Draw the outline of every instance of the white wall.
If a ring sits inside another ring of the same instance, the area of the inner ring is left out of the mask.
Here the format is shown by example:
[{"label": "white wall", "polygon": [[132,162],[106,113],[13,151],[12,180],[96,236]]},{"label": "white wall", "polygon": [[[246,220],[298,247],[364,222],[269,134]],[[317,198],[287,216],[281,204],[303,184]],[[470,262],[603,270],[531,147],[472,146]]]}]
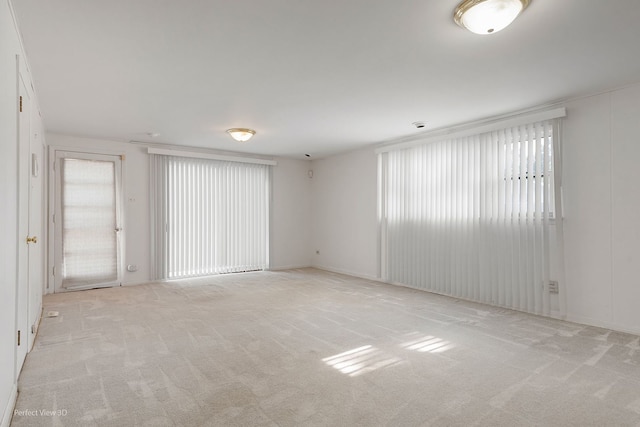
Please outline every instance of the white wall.
[{"label": "white wall", "polygon": [[631,329],[640,334],[640,193],[639,189],[640,179],[640,85],[628,89],[611,92],[611,133],[612,161],[611,165],[612,208],[613,215],[612,220],[612,299],[613,325]]},{"label": "white wall", "polygon": [[[123,169],[123,183],[125,248],[124,255],[125,266],[132,263],[138,266],[138,272],[124,272],[123,285],[144,283],[150,279],[149,173],[149,159],[146,146],[131,143],[53,134],[47,134],[48,145],[53,148],[68,149],[97,153],[124,154]],[[309,237],[310,181],[307,175],[310,161],[281,158],[276,158],[277,164],[273,169],[273,206],[271,222],[271,267],[275,269],[305,267],[311,265],[307,244]]]},{"label": "white wall", "polygon": [[271,235],[271,269],[280,269],[306,267],[311,266],[311,259],[308,247],[311,236],[311,180],[308,176],[308,172],[311,168],[311,162],[306,160],[298,160],[283,158],[277,158],[278,165],[273,168]]},{"label": "white wall", "polygon": [[638,190],[640,175],[638,164],[640,157],[640,84],[567,103],[568,116],[564,122],[563,155],[564,170],[565,242],[567,313],[567,319],[640,334],[640,311],[637,306],[640,299],[640,201]]},{"label": "white wall", "polygon": [[609,115],[609,94],[580,100],[567,105],[568,117],[564,120],[563,145],[563,193],[567,311],[571,319],[593,323],[598,320],[611,319],[611,209],[611,169]]},{"label": "white wall", "polygon": [[313,230],[311,243],[312,265],[318,268],[345,273],[367,278],[374,278],[378,277],[377,254],[377,158],[372,149],[366,149],[312,161],[313,176],[312,181],[312,210]]}]

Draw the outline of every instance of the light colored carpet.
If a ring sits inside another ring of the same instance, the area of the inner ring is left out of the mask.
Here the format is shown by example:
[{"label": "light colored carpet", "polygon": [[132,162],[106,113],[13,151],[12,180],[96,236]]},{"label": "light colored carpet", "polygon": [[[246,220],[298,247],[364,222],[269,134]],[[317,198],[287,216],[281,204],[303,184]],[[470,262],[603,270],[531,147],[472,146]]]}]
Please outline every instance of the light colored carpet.
[{"label": "light colored carpet", "polygon": [[[472,425],[495,426],[543,425],[570,426],[640,425],[640,344],[638,336],[558,321],[311,269],[227,275],[178,283],[153,284],[52,295],[44,298],[44,311],[60,311],[58,318],[43,318],[34,350],[29,354],[19,382],[19,396],[12,426],[165,426],[373,426]],[[39,410],[55,411],[48,416]]]}]

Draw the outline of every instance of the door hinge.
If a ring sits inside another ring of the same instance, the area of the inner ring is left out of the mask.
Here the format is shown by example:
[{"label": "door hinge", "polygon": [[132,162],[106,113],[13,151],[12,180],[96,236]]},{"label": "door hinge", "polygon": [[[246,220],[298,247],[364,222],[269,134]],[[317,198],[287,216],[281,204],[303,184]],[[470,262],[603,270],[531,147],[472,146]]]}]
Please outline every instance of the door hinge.
[{"label": "door hinge", "polygon": [[52,222],[55,223],[55,214],[53,214],[52,217]]},{"label": "door hinge", "polygon": [[55,265],[52,269],[52,275],[55,276]]},{"label": "door hinge", "polygon": [[19,96],[19,112],[22,112],[23,110],[23,97],[21,96]]},{"label": "door hinge", "polygon": [[19,329],[17,332],[17,345],[20,346],[21,344],[21,332]]}]

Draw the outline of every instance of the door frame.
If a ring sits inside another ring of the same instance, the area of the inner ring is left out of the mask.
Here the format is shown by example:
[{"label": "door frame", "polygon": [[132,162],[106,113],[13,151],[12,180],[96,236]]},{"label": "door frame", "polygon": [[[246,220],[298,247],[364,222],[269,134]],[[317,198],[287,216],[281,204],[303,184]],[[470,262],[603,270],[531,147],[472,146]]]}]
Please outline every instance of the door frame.
[{"label": "door frame", "polygon": [[[124,199],[123,194],[125,170],[125,155],[115,150],[103,150],[83,149],[78,147],[50,145],[48,152],[49,187],[48,192],[49,207],[48,216],[48,250],[47,293],[58,293],[106,287],[122,286],[124,271],[126,228],[124,213]],[[56,247],[62,236],[56,226],[55,219],[60,218],[59,206],[57,206],[60,195],[59,190],[59,172],[56,165],[59,154],[67,153],[72,157],[76,154],[79,158],[92,156],[97,157],[103,156],[120,157],[120,163],[119,174],[116,167],[116,221],[120,230],[117,235],[116,243],[117,251],[117,277],[116,281],[100,284],[94,284],[66,289],[60,286],[56,288]]]}]

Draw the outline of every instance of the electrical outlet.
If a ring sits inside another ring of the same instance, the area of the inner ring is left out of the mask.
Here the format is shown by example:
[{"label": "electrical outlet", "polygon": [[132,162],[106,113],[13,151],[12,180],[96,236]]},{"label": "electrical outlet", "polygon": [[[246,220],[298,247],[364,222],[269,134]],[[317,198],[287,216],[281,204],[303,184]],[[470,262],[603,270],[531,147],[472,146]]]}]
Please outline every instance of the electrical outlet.
[{"label": "electrical outlet", "polygon": [[553,293],[555,294],[559,293],[559,283],[556,281],[550,281],[549,284],[549,293]]},{"label": "electrical outlet", "polygon": [[133,264],[129,264],[127,267],[127,271],[130,272],[136,272],[138,269],[137,265]]}]

